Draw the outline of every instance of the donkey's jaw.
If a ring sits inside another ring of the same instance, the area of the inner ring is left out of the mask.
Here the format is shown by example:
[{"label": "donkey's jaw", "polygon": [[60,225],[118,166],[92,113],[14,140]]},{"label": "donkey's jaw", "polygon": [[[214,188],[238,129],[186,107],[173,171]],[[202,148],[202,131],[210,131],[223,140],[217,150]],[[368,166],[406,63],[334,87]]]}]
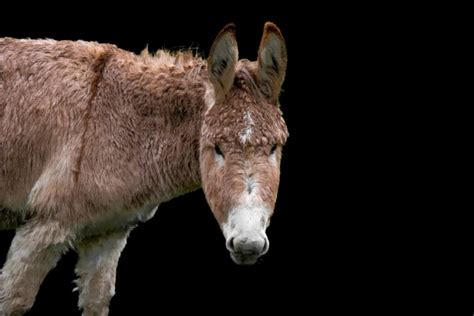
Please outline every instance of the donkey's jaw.
[{"label": "donkey's jaw", "polygon": [[255,263],[259,257],[265,254],[268,250],[269,246],[269,242],[265,232],[271,212],[267,208],[260,204],[252,203],[244,203],[230,210],[227,221],[222,227],[224,235],[226,239],[226,246],[230,253],[231,257],[235,263],[242,265],[251,265]]},{"label": "donkey's jaw", "polygon": [[234,263],[239,264],[237,265],[247,266],[254,265],[257,261],[260,256],[246,256],[239,253],[231,252],[230,255]]},{"label": "donkey's jaw", "polygon": [[258,235],[241,235],[234,238],[231,238],[226,241],[226,244],[229,251],[232,259],[236,264],[243,265],[252,265],[256,263],[259,257],[263,256],[267,252],[269,248],[269,243],[268,239],[266,235],[256,234]]}]

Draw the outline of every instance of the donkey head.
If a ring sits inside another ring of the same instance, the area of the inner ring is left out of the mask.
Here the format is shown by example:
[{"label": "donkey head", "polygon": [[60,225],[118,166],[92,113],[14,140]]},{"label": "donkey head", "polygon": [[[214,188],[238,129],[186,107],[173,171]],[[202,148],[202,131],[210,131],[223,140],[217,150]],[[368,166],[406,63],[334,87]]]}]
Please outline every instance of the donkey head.
[{"label": "donkey head", "polygon": [[238,51],[233,24],[226,26],[218,35],[211,49],[208,61],[208,71],[210,86],[206,97],[209,102],[202,126],[200,148],[200,164],[203,188],[210,207],[222,230],[226,241],[226,245],[235,263],[246,265],[254,264],[260,256],[268,252],[269,244],[265,231],[269,224],[275,204],[279,183],[281,152],[288,135],[288,132],[279,107],[278,97],[285,76],[287,60],[286,46],[280,30],[273,23],[266,23],[256,62],[245,60],[238,60]]}]

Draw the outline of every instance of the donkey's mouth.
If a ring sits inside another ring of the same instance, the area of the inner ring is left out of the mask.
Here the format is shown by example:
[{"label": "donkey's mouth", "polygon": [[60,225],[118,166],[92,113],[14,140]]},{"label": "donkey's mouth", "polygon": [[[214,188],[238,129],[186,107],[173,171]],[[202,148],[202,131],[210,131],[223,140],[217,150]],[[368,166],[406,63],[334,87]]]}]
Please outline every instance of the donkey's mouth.
[{"label": "donkey's mouth", "polygon": [[257,261],[260,256],[257,254],[247,254],[240,252],[230,252],[230,255],[235,264],[246,266],[254,265]]}]

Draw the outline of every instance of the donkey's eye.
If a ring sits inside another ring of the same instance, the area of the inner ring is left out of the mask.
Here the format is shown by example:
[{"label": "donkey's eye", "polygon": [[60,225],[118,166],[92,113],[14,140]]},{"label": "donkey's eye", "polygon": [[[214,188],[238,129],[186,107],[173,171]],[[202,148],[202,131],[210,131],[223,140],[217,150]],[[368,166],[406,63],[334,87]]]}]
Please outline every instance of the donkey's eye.
[{"label": "donkey's eye", "polygon": [[214,149],[216,154],[220,156],[224,157],[224,155],[219,146],[217,145],[216,144]]},{"label": "donkey's eye", "polygon": [[274,144],[271,149],[270,153],[271,155],[274,154],[277,148],[277,146],[278,145]]}]

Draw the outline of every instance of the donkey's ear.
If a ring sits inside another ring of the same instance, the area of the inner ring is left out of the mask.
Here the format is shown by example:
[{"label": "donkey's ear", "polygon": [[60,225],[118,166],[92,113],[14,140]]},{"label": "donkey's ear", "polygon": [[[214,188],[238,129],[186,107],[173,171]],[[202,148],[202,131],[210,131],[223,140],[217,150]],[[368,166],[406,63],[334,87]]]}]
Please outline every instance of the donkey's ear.
[{"label": "donkey's ear", "polygon": [[217,36],[211,48],[208,60],[208,68],[209,78],[214,87],[217,100],[222,100],[230,89],[233,83],[235,73],[235,69],[238,59],[238,51],[237,42],[235,36],[235,28],[234,24],[229,24],[223,28]]},{"label": "donkey's ear", "polygon": [[287,53],[285,41],[280,31],[276,25],[270,22],[266,22],[264,28],[264,30],[258,53],[258,67],[257,78],[259,87],[263,94],[273,102],[277,103],[280,92],[285,76],[287,64]]}]

